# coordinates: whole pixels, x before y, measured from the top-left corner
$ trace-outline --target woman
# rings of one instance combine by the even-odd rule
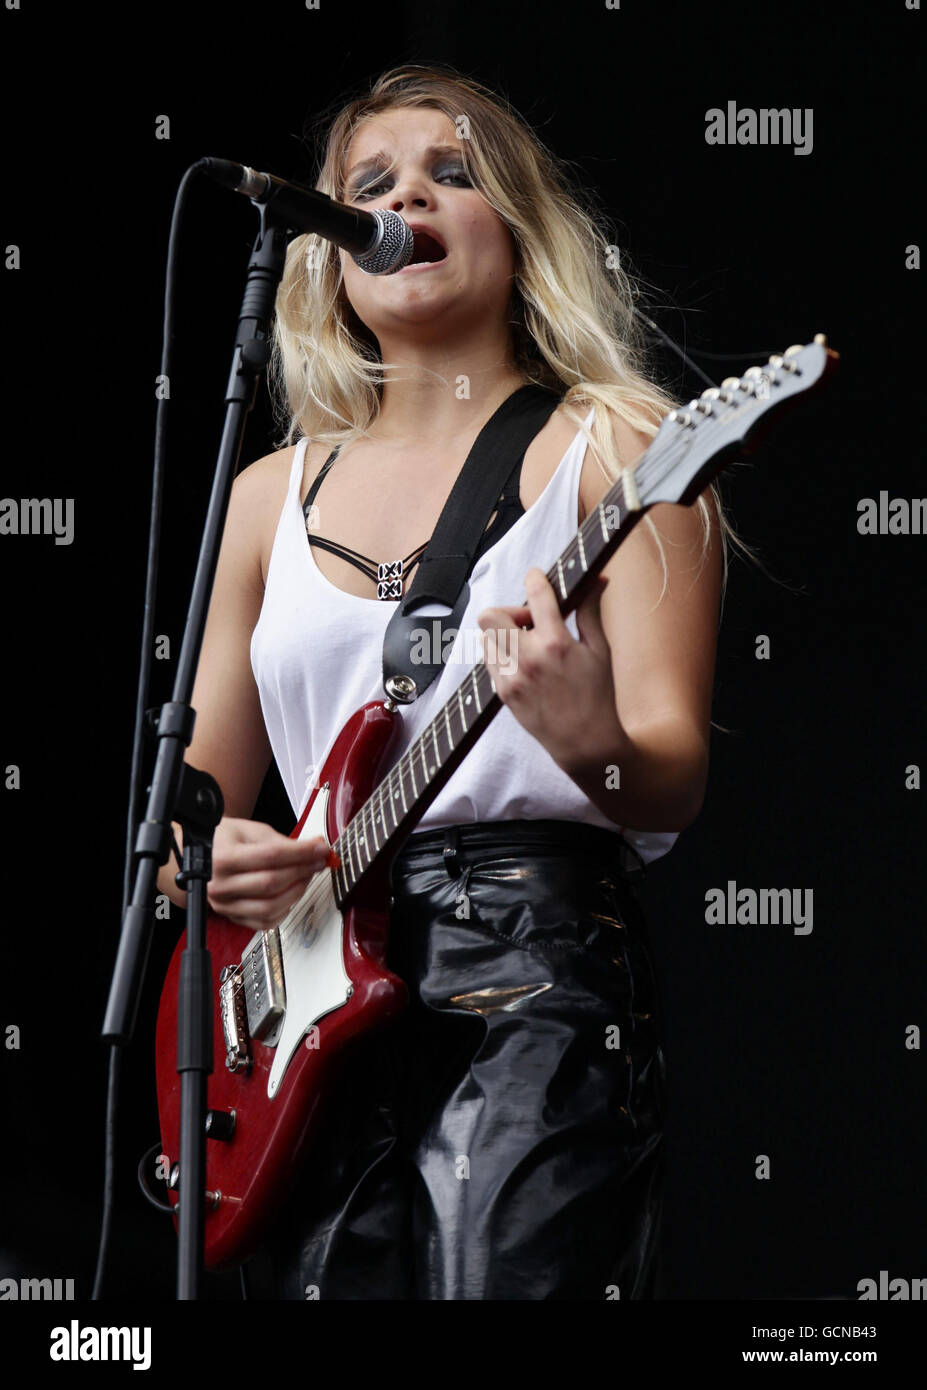
[[[659,506],[604,568],[605,583],[564,623],[545,573],[620,471],[642,455],[672,401],[641,373],[628,283],[534,134],[494,94],[448,70],[412,66],[391,71],[332,120],[318,187],[341,202],[398,211],[439,259],[377,278],[313,235],[293,240],[278,296],[274,376],[288,426],[286,447],[244,469],[233,489],[193,701],[198,716],[188,761],[217,777],[225,798],[208,897],[214,911],[257,929],[275,926],[329,857],[324,841],[296,842],[249,818],[273,756],[298,816],[335,734],[359,705],[382,696],[382,639],[396,600],[377,598],[376,561],[417,560],[477,435],[505,400],[528,382],[555,390],[559,403],[518,460],[474,566],[461,632],[493,631],[486,658],[504,706],[393,860],[389,963],[409,984],[411,1004],[399,1021],[355,1053],[295,1192],[245,1279],[249,1297],[476,1299],[653,1297],[660,1210],[662,1052],[644,925],[631,883],[636,868],[666,851],[700,811],[706,782],[715,646],[727,525],[712,491],[690,509]],[[460,683],[467,668],[449,659],[440,677],[405,710],[402,751]],[[166,867],[159,885],[183,903]]]

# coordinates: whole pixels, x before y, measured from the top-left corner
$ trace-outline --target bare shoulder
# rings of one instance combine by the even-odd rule
[[[623,467],[634,466],[652,442],[651,437],[639,430],[633,428],[616,412],[609,410],[608,415],[620,462]],[[580,508],[583,519],[592,511],[612,485],[591,449],[587,448],[580,483]]]
[[[560,404],[554,411],[526,450],[521,472],[520,496],[523,507],[527,510],[536,502],[550,481],[577,435],[578,427],[575,421],[566,411],[570,408]]]
[[[237,475],[233,487],[228,521],[246,535],[260,570],[261,582],[265,583],[269,560],[277,527],[286,496],[294,457],[298,445],[293,445],[262,457],[249,464]]]
[[[536,501],[543,491],[579,433],[581,424],[590,412],[574,403],[562,404],[553,413],[526,453],[522,471],[521,500],[526,509]],[[581,474],[578,523],[582,521],[597,504],[612,485],[589,447],[587,445]],[[617,446],[619,458],[623,465],[633,465],[647,449],[652,440],[647,434],[633,428],[612,410],[608,412]]]
[[[606,575],[622,576],[622,583],[627,583],[629,573],[659,565],[658,586],[654,593],[654,601],[662,590],[665,564],[682,567],[687,573],[690,565],[701,562],[706,542],[706,520],[696,505],[684,506],[669,503],[658,503],[647,510],[647,515],[659,538],[659,544],[650,527],[637,526],[606,568]],[[653,442],[652,436],[630,425],[613,410],[608,411],[620,465],[624,468],[636,467]],[[587,449],[580,484],[581,521],[593,511],[613,485],[591,450]],[[707,532],[712,564],[716,564],[720,554],[717,504],[709,487],[701,495],[707,506]],[[661,542],[669,542],[670,550],[661,549]]]

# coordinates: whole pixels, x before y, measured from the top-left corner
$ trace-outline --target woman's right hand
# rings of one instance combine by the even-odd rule
[[[254,930],[268,930],[278,925],[289,909],[302,895],[310,878],[329,865],[332,850],[322,836],[307,840],[291,839],[264,823],[242,818],[223,817],[214,833],[211,879],[206,887],[210,909],[231,921]]]

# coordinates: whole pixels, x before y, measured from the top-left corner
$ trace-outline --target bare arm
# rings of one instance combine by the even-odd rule
[[[281,919],[321,860],[317,841],[300,843],[250,819],[272,756],[250,660],[251,637],[262,607],[264,587],[261,563],[261,539],[268,525],[274,526],[283,498],[279,480],[288,455],[270,455],[241,472],[233,484],[192,699],[196,715],[192,739],[184,760],[213,776],[220,785],[225,803],[224,816],[215,834],[212,878],[207,892],[213,909],[247,925],[268,926]],[[177,869],[173,856],[159,871],[158,886],[174,902],[184,907],[187,894],[173,882]],[[182,851],[182,832],[175,822],[174,829]]]
[[[720,590],[721,558],[718,521],[710,501],[712,522],[708,552],[702,559],[702,522],[694,509],[659,503],[650,513],[663,540],[668,582],[661,599],[663,572],[656,543],[645,523],[639,524],[603,568],[604,591],[592,592],[576,612],[579,640],[574,640],[561,617],[553,589],[541,569],[528,570],[525,583],[528,606],[488,609],[477,618],[482,629],[512,627],[517,644],[517,669],[507,673],[488,659],[501,700],[599,809],[618,825],[644,830],[680,830],[696,819],[707,781],[710,719]],[[588,454],[581,478],[580,496],[583,515],[588,515],[610,486]],[[622,458],[634,463],[650,441],[619,422],[618,432]]]
[[[682,830],[696,818],[703,802],[708,772],[711,707],[714,681],[722,563],[719,526],[713,497],[705,492],[711,520],[707,552],[703,555],[703,523],[697,508],[658,504],[648,513],[661,537],[666,566],[665,575],[657,544],[645,522],[638,525],[602,571],[609,582],[601,599],[600,620],[610,651],[614,693],[613,709],[624,736],[593,749],[587,744],[562,764],[595,804],[618,823],[642,830]],[[581,492],[584,515],[593,509],[609,486],[594,463],[584,469]],[[636,462],[651,441],[619,421],[619,437],[623,461]],[[611,785],[606,768],[618,764],[621,788]]]

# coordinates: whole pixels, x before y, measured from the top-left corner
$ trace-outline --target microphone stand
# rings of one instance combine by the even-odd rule
[[[196,714],[190,704],[231,489],[238,467],[247,417],[255,402],[258,383],[270,357],[268,331],[286,254],[287,228],[272,224],[276,215],[272,204],[256,204],[261,223],[251,252],[226,396],[226,415],[171,701],[147,714],[159,717],[155,735],[159,741],[145,818],[139,825],[134,852],[136,863],[134,887],[123,923],[102,1035],[105,1041],[125,1046],[133,1036],[142,984],[150,948],[158,867],[168,861],[173,839],[171,821],[181,824],[184,839],[183,866],[175,881],[187,890],[186,947],[182,955],[179,983],[177,1070],[181,1078],[181,1131],[179,1165],[172,1170],[171,1183],[179,1192],[177,1300],[198,1299],[203,1270],[206,1200],[221,1200],[221,1194],[206,1194],[206,1082],[213,1069],[212,977],[210,955],[206,947],[207,883],[211,876],[213,832],[225,809],[221,791],[213,778],[183,762],[183,749],[190,744]]]

